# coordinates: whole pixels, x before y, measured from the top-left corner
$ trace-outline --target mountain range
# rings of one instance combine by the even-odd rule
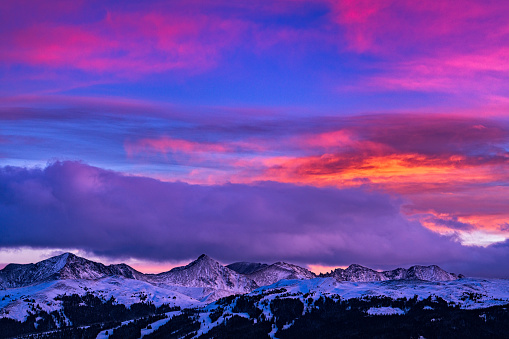
[[[238,333],[250,338],[246,331],[257,331],[258,323],[269,338],[293,329],[290,337],[310,337],[312,331],[306,335],[300,332],[315,325],[325,331],[337,322],[335,318],[318,326],[315,319],[325,316],[352,317],[351,325],[382,314],[397,314],[405,317],[398,319],[408,325],[425,316],[425,323],[431,323],[435,319],[449,315],[455,319],[459,313],[458,308],[463,310],[490,309],[494,316],[505,316],[505,307],[509,302],[509,280],[468,278],[445,271],[437,266],[415,266],[387,271],[378,271],[356,264],[317,275],[304,267],[284,262],[266,263],[237,262],[225,266],[204,253],[188,264],[157,274],[144,274],[125,264],[107,265],[67,253],[32,264],[10,264],[0,271],[0,338],[17,337],[14,334],[47,332],[50,338],[54,331],[60,331],[63,337],[69,337],[70,331],[80,338],[83,325],[96,333],[90,337],[106,338],[112,329],[132,326],[145,327],[137,318],[144,316],[146,322],[153,324],[141,331],[149,336],[153,331],[156,338],[172,338],[175,331],[196,338],[224,337],[229,330],[238,326]],[[355,325],[351,333],[364,329],[364,325]],[[485,313],[477,312],[473,319],[484,317]],[[1,337],[8,327],[13,333]],[[462,310],[462,317],[469,317]]]
[[[65,253],[36,263],[28,264],[10,264],[0,271],[0,289],[23,287],[48,281],[73,279],[94,280],[106,277],[115,276],[142,281],[157,285],[169,285],[187,287],[207,288],[217,290],[229,291],[233,293],[247,293],[259,287],[273,284],[284,279],[288,280],[295,279],[299,280],[331,277],[338,281],[364,282],[398,280],[449,281],[458,279],[464,276],[447,272],[436,265],[426,266],[413,266],[408,269],[398,268],[394,270],[381,272],[359,265],[354,264],[345,269],[338,268],[328,273],[317,275],[305,268],[284,262],[277,262],[271,265],[258,263],[239,262],[224,266],[217,261],[203,254],[186,266],[176,267],[169,271],[156,274],[144,274],[125,264],[106,265],[83,258],[70,253]]]

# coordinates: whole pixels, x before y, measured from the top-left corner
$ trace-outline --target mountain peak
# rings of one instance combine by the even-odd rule
[[[68,279],[81,279],[92,280],[102,278],[108,276],[122,276],[129,279],[137,279],[143,275],[129,266],[113,265],[108,266],[78,256],[72,253],[67,252],[36,263],[28,264],[8,265],[2,270],[0,270],[0,282],[5,287],[20,287],[35,284],[46,281]]]
[[[50,259],[53,258],[73,258],[80,257],[75,254],[71,252],[65,252],[60,254],[50,258]]]
[[[419,265],[411,266],[407,271],[407,279],[413,279],[431,281],[444,281],[455,280],[461,278],[460,276],[448,272],[436,265],[423,266]]]
[[[222,266],[219,262],[205,254],[201,254],[198,258],[188,264],[184,266],[176,267],[170,270],[169,272],[176,271],[174,272],[183,270],[188,269],[195,266],[210,266],[215,267]],[[164,273],[160,273],[160,274],[164,274],[168,272],[162,272]]]
[[[252,279],[260,286],[270,285],[280,280],[285,279],[311,279],[316,277],[316,275],[305,268],[292,264],[280,261],[273,264],[262,267],[247,275],[248,277]]]
[[[157,275],[165,275],[171,272],[177,272],[191,269],[201,271],[217,270],[225,267],[219,263],[219,262],[205,254],[202,254],[195,260],[184,266],[176,267],[167,272],[161,273]]]
[[[361,269],[366,270],[371,270],[371,269],[361,265],[357,264],[352,264],[348,266],[346,270],[357,270]]]
[[[436,265],[425,266],[417,265],[410,267],[409,269],[399,268],[389,271],[379,272],[361,265],[353,264],[344,270],[338,268],[326,274],[320,274],[320,277],[333,277],[339,281],[348,281],[365,282],[374,281],[397,280],[413,280],[436,281],[446,281],[455,280],[462,277],[448,272]]]
[[[57,260],[63,263],[65,263],[65,265],[72,265],[76,263],[91,262],[91,261],[83,257],[81,257],[73,253],[69,252],[65,252],[61,254],[53,257],[52,257],[46,260],[53,260],[51,259]]]
[[[210,257],[209,256],[205,254],[201,254],[195,261],[206,261],[204,260],[211,261],[216,261]]]
[[[238,293],[243,293],[248,292],[258,287],[254,281],[222,265],[215,260],[204,254],[202,254],[194,261],[185,266],[180,267],[176,267],[167,272],[164,272],[153,276],[153,280],[159,283],[170,284],[182,286],[211,288],[224,291],[232,291]]]

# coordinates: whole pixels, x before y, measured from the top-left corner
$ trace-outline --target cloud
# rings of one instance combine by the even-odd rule
[[[307,184],[317,186],[355,187],[366,186],[404,196],[408,200],[403,209],[409,215],[432,214],[445,220],[456,220],[464,225],[463,231],[473,227],[508,235],[500,228],[509,218],[505,205],[508,194],[507,190],[509,158],[507,147],[509,140],[509,127],[503,120],[481,119],[462,116],[426,115],[383,115],[352,117],[338,120],[336,124],[331,123],[329,131],[314,133],[303,133],[290,139],[292,147],[301,150],[290,156],[265,159],[265,170],[256,177],[260,179],[299,184]],[[441,229],[446,225],[439,221],[433,229]],[[430,226],[431,219],[427,218],[424,225]]]
[[[385,188],[403,194],[410,194],[427,191],[454,192],[458,189],[471,188],[482,185],[508,181],[506,168],[509,163],[509,155],[506,149],[509,139],[509,127],[504,120],[473,118],[459,115],[451,116],[436,114],[379,114],[340,118],[330,121],[323,119],[321,127],[315,126],[315,130],[299,132],[276,145],[281,150],[285,150],[287,156],[265,160],[268,165],[264,179],[271,180],[319,185],[358,186],[368,182],[381,185]]]
[[[231,29],[234,23],[207,17],[182,18],[180,15],[162,14],[151,12],[131,14],[130,13],[109,13],[100,21],[84,25],[44,23],[27,26],[4,38],[4,43],[12,47],[0,53],[0,60],[8,64],[27,64],[33,66],[44,66],[63,69],[68,68],[102,74],[115,74],[128,77],[149,73],[162,72],[175,69],[202,70],[212,67],[216,61],[219,50],[235,35]],[[199,38],[206,30],[210,39],[204,40]]]
[[[335,117],[291,118],[286,116],[249,114],[230,118],[231,112],[216,107],[210,115],[199,109],[187,115],[182,107],[168,107],[168,114],[154,103],[94,101],[89,102],[63,102],[61,109],[6,109],[0,152],[6,163],[18,165],[45,164],[49,159],[82,160],[97,166],[168,181],[183,181],[196,184],[220,184],[227,183],[250,184],[257,181],[274,181],[297,185],[344,188],[362,187],[405,197],[403,211],[407,217],[422,217],[419,222],[434,231],[448,233],[452,230],[464,235],[478,230],[498,235],[493,241],[509,237],[509,233],[503,226],[509,219],[507,205],[509,174],[509,125],[505,119],[439,114],[388,114]],[[455,227],[440,220],[458,220]],[[469,243],[475,242],[476,237],[470,237]],[[26,164],[16,159],[26,159]]]
[[[225,153],[230,151],[226,146],[215,143],[203,143],[172,138],[170,137],[164,137],[157,139],[151,139],[145,138],[132,143],[128,142],[125,146],[127,153],[131,156],[137,153],[147,152],[149,153],[153,152],[166,154],[167,153],[192,153],[196,154],[205,153]]]
[[[255,151],[260,152],[266,150],[266,146],[256,143],[262,140],[254,140],[238,141],[231,141],[224,143],[216,142],[192,141],[165,136],[158,138],[145,138],[133,141],[127,141],[124,146],[126,151],[129,156],[134,156],[137,154],[171,154],[180,153],[192,155],[201,155],[205,153],[213,154],[230,153],[241,153],[247,151]]]
[[[369,72],[354,82],[338,87],[342,90],[396,92],[406,91],[417,92],[438,92],[462,96],[469,100],[474,96],[486,97],[496,92],[504,92],[509,72],[506,60],[508,55],[507,40],[509,29],[505,16],[509,8],[506,2],[470,0],[462,2],[460,11],[457,2],[448,0],[437,2],[428,1],[420,2],[405,0],[374,0],[352,1],[330,1],[332,20],[344,30],[344,43],[346,49],[361,54],[377,55],[380,61],[371,62],[370,69],[376,68],[375,72]]]
[[[185,70],[181,74],[187,76],[215,68],[232,48],[252,50],[256,52],[270,48],[280,43],[297,42],[304,36],[309,40],[317,38],[316,34],[281,23],[267,26],[264,21],[278,15],[302,15],[304,5],[293,6],[284,2],[273,6],[241,4],[235,5],[214,1],[207,1],[166,4],[150,1],[135,6],[127,4],[120,6],[110,2],[90,3],[80,1],[72,4],[55,3],[35,6],[19,3],[0,6],[7,17],[16,17],[17,21],[6,17],[0,42],[9,47],[0,51],[0,62],[7,66],[20,65],[65,71],[76,70],[95,75],[102,75],[106,78],[138,79],[143,76],[177,70]],[[312,3],[307,3],[307,9],[313,8]],[[40,15],[50,11],[50,15]]]
[[[468,259],[469,250],[451,238],[437,235],[416,222],[407,220],[400,212],[401,202],[385,194],[366,191],[360,188],[349,189],[321,188],[267,182],[248,185],[232,184],[209,186],[161,182],[150,178],[128,176],[75,162],[56,162],[43,169],[29,169],[17,167],[3,167],[0,171],[0,213],[2,220],[0,247],[7,248],[26,246],[37,248],[74,248],[90,252],[96,255],[118,258],[127,257],[162,261],[190,259],[204,252],[225,262],[236,260],[252,260],[263,261],[286,260],[306,264],[343,265],[355,262],[380,265],[406,265],[418,263],[461,264]],[[503,274],[495,269],[490,275]],[[477,267],[466,266],[472,273]],[[507,254],[497,246],[496,251]]]
[[[503,1],[494,1],[488,2],[477,0],[470,0],[462,3],[462,10],[458,10],[458,3],[451,0],[437,2],[417,2],[409,0],[388,0],[336,1],[330,0],[332,20],[345,28],[348,47],[353,50],[359,52],[392,53],[396,51],[400,53],[412,51],[419,52],[429,51],[431,46],[436,47],[441,51],[455,49],[462,51],[486,45],[502,39],[507,32],[508,25],[504,18],[508,5]]]
[[[142,4],[119,6],[111,2],[87,2],[32,4],[17,2],[0,7],[2,22],[0,44],[10,47],[0,50],[0,66],[9,70],[10,82],[22,82],[23,89],[17,93],[27,93],[28,81],[33,82],[34,78],[45,82],[40,88],[47,90],[56,81],[60,90],[78,87],[85,87],[146,79],[182,84],[182,80],[218,69],[218,74],[244,78],[261,77],[263,84],[274,80],[263,75],[269,69],[260,68],[260,58],[279,66],[281,78],[287,70],[293,75],[311,72],[319,76],[312,79],[320,87],[332,92],[336,89],[360,92],[440,92],[462,96],[466,91],[469,100],[475,96],[504,95],[509,70],[505,61],[509,54],[506,41],[509,30],[506,20],[507,4],[502,1],[466,1],[458,11],[456,2],[448,0],[439,3],[402,0],[323,1],[277,1],[267,4],[262,1],[232,4],[225,1],[165,2],[147,1]],[[293,76],[285,81],[310,83],[308,77],[297,79]],[[290,96],[303,95],[288,88]],[[307,59],[321,60],[310,65]],[[342,68],[353,69],[349,73]]]

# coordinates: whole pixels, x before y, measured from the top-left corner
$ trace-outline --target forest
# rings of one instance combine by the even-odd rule
[[[168,318],[166,322],[143,337],[150,339],[177,338],[269,338],[269,332],[279,338],[356,338],[360,337],[379,338],[505,338],[509,332],[509,312],[506,306],[495,306],[488,308],[468,310],[462,309],[458,305],[434,296],[420,301],[417,297],[394,299],[386,297],[369,297],[344,300],[338,296],[293,298],[283,294],[269,300],[260,295],[239,295],[226,297],[203,309],[183,309],[162,305],[157,307],[150,303],[140,302],[127,307],[116,303],[114,299],[105,300],[91,294],[58,296],[63,306],[62,310],[47,313],[34,306],[32,314],[23,322],[5,318],[0,319],[0,338],[58,339],[63,338],[95,338],[103,330],[111,338],[135,339],[141,337],[142,329],[151,329],[154,322]],[[399,309],[402,314],[380,315],[370,315],[369,310],[383,307]],[[214,326],[205,333],[200,332],[200,317],[205,314]],[[476,299],[476,295],[467,295],[466,298]]]

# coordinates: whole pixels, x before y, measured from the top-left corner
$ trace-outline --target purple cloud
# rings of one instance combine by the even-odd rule
[[[204,252],[222,261],[247,260],[265,261],[284,260],[305,264],[345,265],[354,262],[370,265],[386,266],[434,263],[461,268],[463,273],[476,274],[479,263],[468,264],[469,253],[476,254],[483,252],[483,260],[508,257],[509,247],[501,245],[486,249],[464,247],[450,238],[437,235],[415,222],[406,220],[400,213],[400,202],[384,194],[357,189],[319,188],[267,182],[250,185],[229,184],[218,186],[205,186],[163,182],[148,178],[128,176],[75,162],[58,162],[41,169],[28,169],[16,167],[4,167],[0,169],[0,217],[2,221],[0,247],[30,246],[37,248],[77,248],[99,255],[120,259],[128,257],[156,260],[182,260],[192,258]],[[483,273],[487,275],[501,275],[500,268]]]

